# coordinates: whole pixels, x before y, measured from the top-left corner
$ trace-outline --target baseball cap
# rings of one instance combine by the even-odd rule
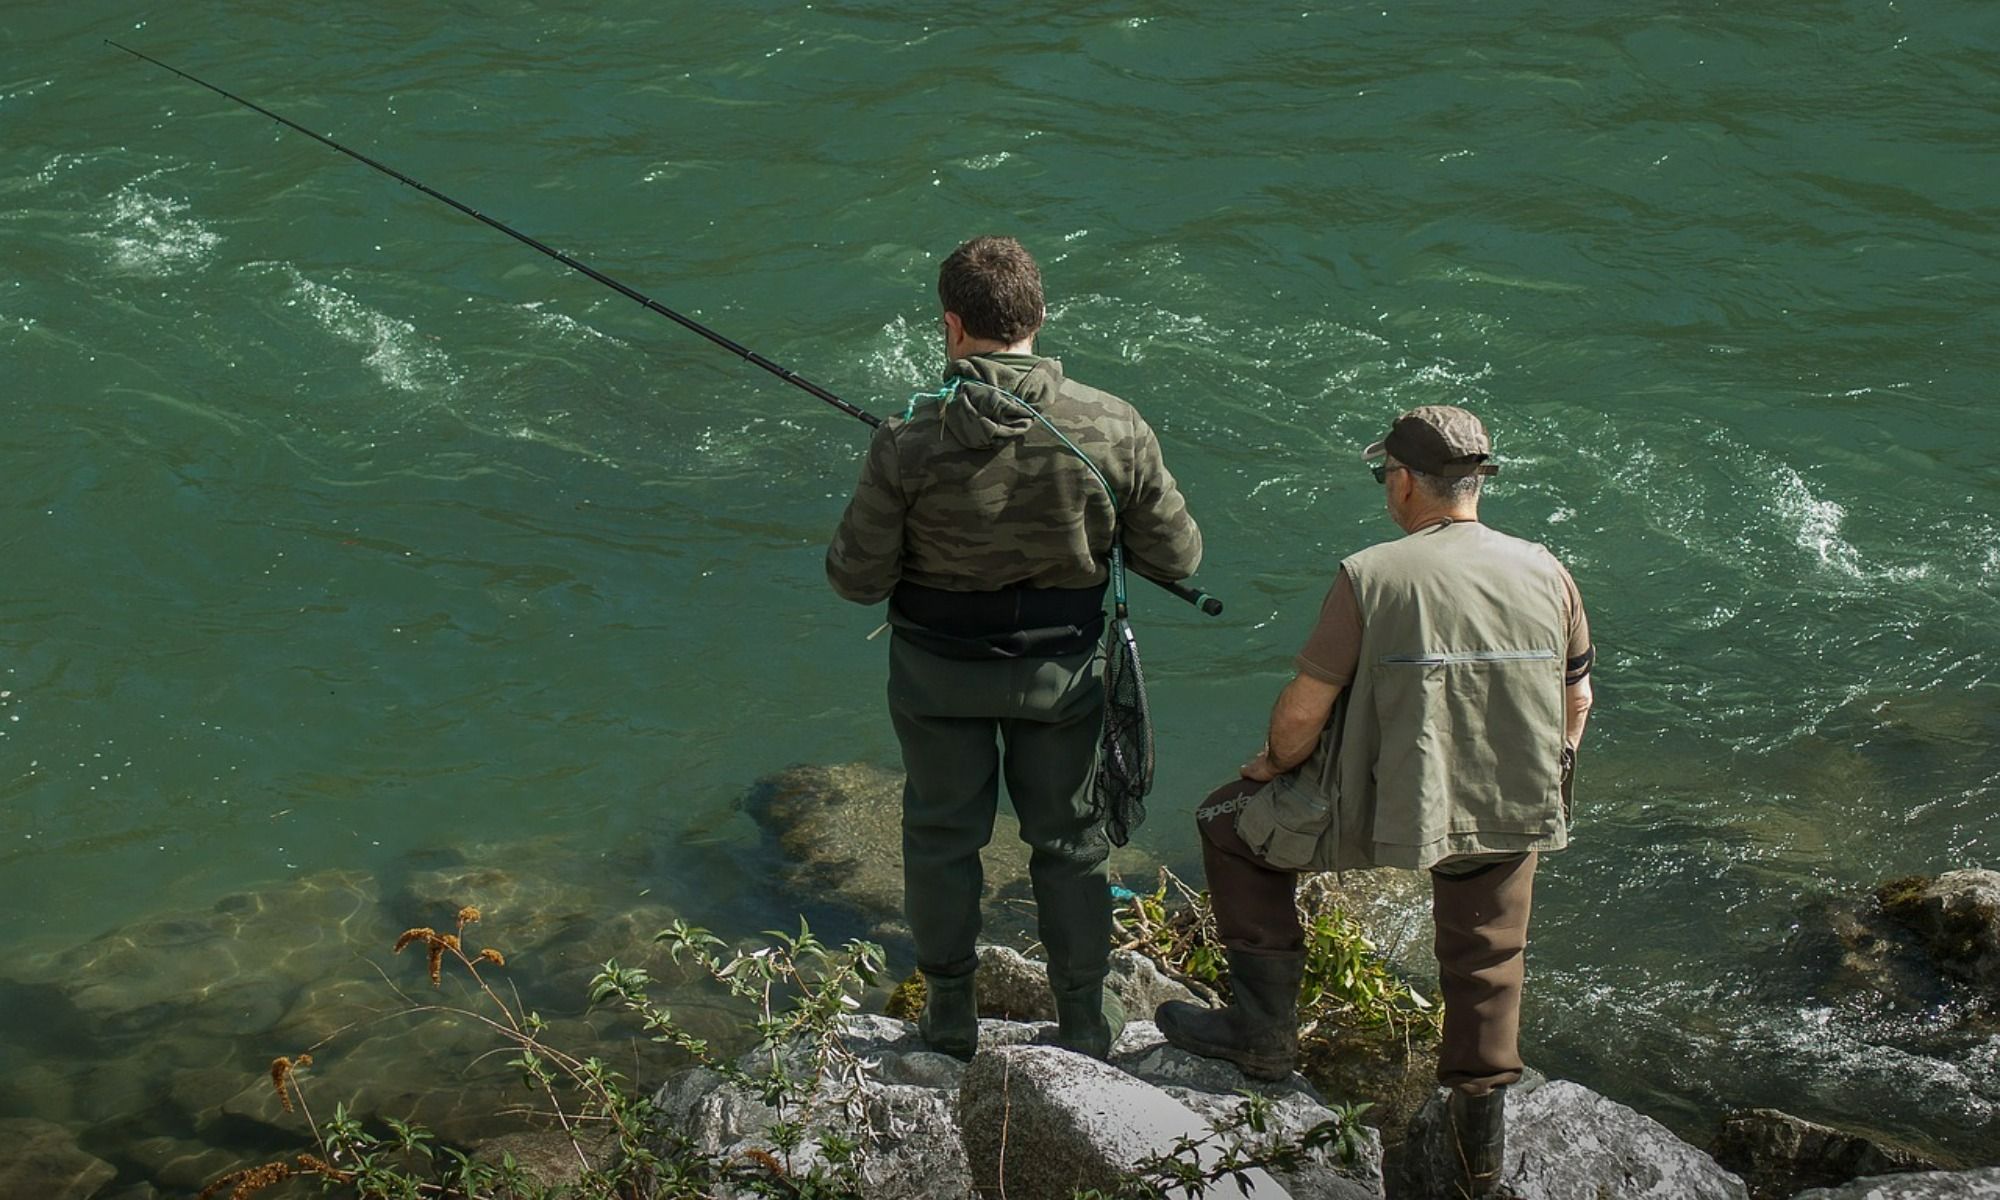
[[[1430,405],[1416,408],[1399,416],[1386,436],[1368,446],[1361,455],[1365,461],[1387,454],[1422,474],[1446,478],[1498,474],[1498,465],[1487,462],[1493,451],[1484,425],[1470,412],[1454,406]]]

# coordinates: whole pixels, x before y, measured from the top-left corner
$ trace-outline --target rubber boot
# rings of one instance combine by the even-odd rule
[[[927,998],[918,1020],[919,1034],[929,1049],[963,1060],[970,1060],[976,1053],[979,1034],[974,971],[967,971],[962,974],[947,976],[923,972]]]
[[[1111,1048],[1124,1028],[1125,1014],[1120,1000],[1101,983],[1054,992],[1058,1022],[1054,1044],[1102,1061],[1108,1059]]]
[[[1449,1148],[1456,1160],[1451,1175],[1458,1190],[1452,1194],[1472,1200],[1498,1195],[1504,1160],[1505,1130],[1505,1088],[1497,1087],[1485,1095],[1473,1096],[1457,1089],[1450,1090],[1447,1106],[1448,1128],[1451,1136]]]
[[[1227,951],[1233,1000],[1227,1008],[1215,1009],[1180,1001],[1169,1001],[1158,1008],[1155,1021],[1170,1044],[1195,1054],[1234,1062],[1250,1078],[1267,1081],[1283,1080],[1292,1074],[1298,1058],[1298,1028],[1297,1005],[1305,964],[1305,954],[1252,952],[1233,950]]]

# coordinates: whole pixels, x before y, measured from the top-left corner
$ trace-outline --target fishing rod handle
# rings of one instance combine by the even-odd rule
[[[1203,590],[1187,587],[1180,584],[1148,578],[1158,586],[1199,609],[1203,613],[1210,616],[1220,616],[1223,611],[1223,602]]]

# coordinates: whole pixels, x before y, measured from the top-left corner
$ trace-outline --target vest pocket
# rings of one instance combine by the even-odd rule
[[[1484,834],[1546,836],[1562,830],[1560,776],[1563,724],[1561,659],[1549,650],[1479,650],[1394,654],[1376,660],[1372,694],[1381,737],[1375,768],[1375,838],[1383,843],[1425,847],[1451,836],[1462,840]]]

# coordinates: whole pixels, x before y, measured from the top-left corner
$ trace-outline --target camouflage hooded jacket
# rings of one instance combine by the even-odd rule
[[[1065,378],[1058,360],[1018,354],[992,354],[953,361],[945,377],[967,379],[947,400],[922,400],[908,416],[888,419],[875,431],[861,476],[826,555],[827,574],[835,591],[848,600],[869,605],[886,599],[901,580],[949,591],[990,591],[1013,586],[1078,588],[1104,582],[1115,524],[1121,523],[1129,570],[1167,581],[1192,575],[1202,556],[1202,537],[1165,465],[1154,432],[1128,403]],[[1117,499],[1116,511],[1094,473],[1045,425],[1005,392],[1038,409],[1102,471]]]

